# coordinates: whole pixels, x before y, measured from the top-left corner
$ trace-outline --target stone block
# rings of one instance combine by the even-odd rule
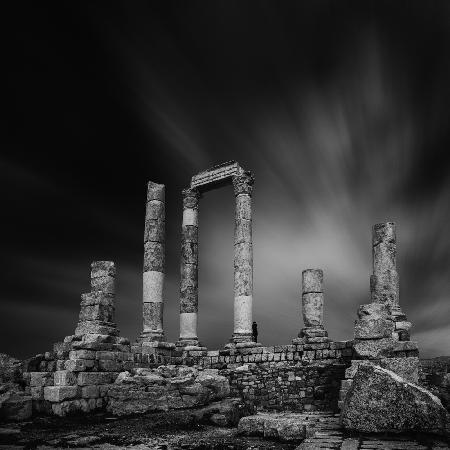
[[[114,382],[118,374],[113,372],[80,372],[78,375],[78,386],[94,385],[105,384],[109,384]]]
[[[149,242],[159,242],[163,243],[165,236],[165,221],[160,219],[149,219],[145,221],[144,239],[144,243]]]
[[[114,278],[109,276],[102,276],[95,278],[91,278],[91,290],[94,291],[99,291],[110,294],[114,294],[115,292],[114,282]]]
[[[77,377],[76,373],[66,370],[61,370],[54,372],[54,385],[57,386],[69,386],[76,385],[77,381]]]
[[[157,242],[149,241],[144,243],[144,272],[149,271],[153,271],[164,272],[165,262],[165,245],[161,242]]]
[[[76,372],[80,372],[85,371],[94,367],[95,361],[93,360],[88,360],[81,359],[77,360],[69,360],[65,362],[65,368],[67,371]]]
[[[394,329],[394,323],[390,320],[385,319],[381,318],[373,319],[372,316],[367,316],[365,318],[355,321],[355,328],[354,335],[355,339],[375,339],[389,337],[391,336]]]
[[[383,339],[368,340],[370,339],[365,340],[355,341],[354,350],[356,358],[367,359],[377,359],[385,356],[389,356],[394,346],[394,341],[389,338],[381,338]]]
[[[114,262],[110,261],[95,261],[91,263],[91,278],[104,277],[104,276],[115,277],[116,275],[116,270]]]
[[[99,386],[97,385],[90,385],[86,386],[81,387],[81,397],[84,398],[95,398],[100,397],[100,393]]]
[[[149,180],[147,187],[147,202],[154,200],[160,201],[161,202],[165,202],[165,188],[164,184],[160,184],[150,181]]]
[[[313,293],[323,293],[323,271],[320,269],[307,269],[302,272],[302,294]]]
[[[357,313],[359,319],[364,319],[368,317],[375,319],[384,319],[388,318],[390,312],[387,304],[383,303],[370,303],[368,304],[364,304],[359,306]]]
[[[310,293],[304,293],[302,296],[302,304],[303,320],[305,327],[309,328],[320,327],[323,325],[323,309],[324,297],[323,293],[316,293],[312,292]]]
[[[80,310],[79,319],[81,321],[94,321],[114,322],[114,306],[94,305],[89,305],[87,306],[82,306]]]
[[[183,242],[181,248],[181,255],[182,261],[183,261],[187,264],[197,264],[198,262],[198,244],[193,242],[187,241],[189,242]]]
[[[30,386],[33,387],[40,387],[49,386],[53,385],[53,373],[51,372],[29,372]]]
[[[30,394],[32,399],[35,400],[43,400],[44,398],[44,387],[40,386],[36,386],[38,387],[31,387],[30,390]]]
[[[183,225],[182,228],[182,242],[190,242],[197,243],[198,241],[198,226],[192,225]]]
[[[100,291],[95,291],[93,292],[85,293],[81,294],[81,307],[88,306],[98,305],[110,307],[114,307],[114,295],[110,294]]]
[[[397,321],[399,322],[395,322],[395,330],[409,331],[410,330],[412,326],[411,322],[405,321]]]
[[[51,402],[61,402],[65,400],[70,399],[77,397],[78,393],[78,386],[49,386],[44,388],[44,399]]]
[[[74,400],[67,400],[60,403],[53,403],[52,406],[52,410],[55,415],[62,417],[79,412],[81,409],[80,401],[81,400],[78,399]]]
[[[75,360],[84,359],[82,360],[95,359],[96,357],[96,352],[91,350],[71,350],[69,354],[69,359],[71,360]]]
[[[155,220],[164,221],[165,219],[165,205],[163,202],[156,200],[151,200],[147,202],[145,221],[146,222],[149,220]]]
[[[75,332],[79,337],[86,334],[103,334],[107,335],[116,336],[119,334],[119,330],[117,328],[115,323],[106,322],[100,321],[83,321],[78,323]]]
[[[98,368],[100,371],[111,372],[121,372],[123,369],[123,363],[120,361],[114,360],[110,360],[106,359],[108,360],[99,360],[98,363]]]

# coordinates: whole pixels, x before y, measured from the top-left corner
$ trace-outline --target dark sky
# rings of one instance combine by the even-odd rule
[[[414,324],[413,337],[419,341],[424,356],[450,354],[450,114],[450,3],[446,1],[320,1],[302,2],[206,1],[198,2],[17,2],[15,8],[3,11],[7,34],[2,66],[6,75],[5,98],[6,127],[0,154],[0,188],[2,192],[0,258],[0,351],[23,357],[48,350],[53,342],[73,333],[78,317],[80,293],[88,291],[91,260],[115,260],[118,269],[116,318],[123,335],[133,339],[141,332],[142,266],[146,181],[166,183],[167,239],[167,273],[165,295],[165,328],[170,342],[178,338],[179,266],[181,215],[181,189],[187,186],[192,175],[220,162],[235,159],[254,174],[254,315],[263,345],[289,343],[302,326],[299,307],[301,270],[320,266],[325,272],[325,324],[334,339],[352,339],[357,305],[369,302],[369,275],[371,271],[371,225],[393,219],[397,224],[402,307]],[[200,203],[200,264],[199,337],[210,349],[224,345],[233,332],[233,246],[234,200],[231,188],[207,193]]]

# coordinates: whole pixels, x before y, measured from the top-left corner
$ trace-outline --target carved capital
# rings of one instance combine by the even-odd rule
[[[254,182],[254,178],[251,172],[247,171],[233,177],[233,184],[235,196],[237,196],[240,194],[246,194],[251,196]]]
[[[192,188],[187,188],[182,190],[183,202],[183,209],[191,208],[193,209],[197,209],[198,207],[198,203],[201,196],[201,195],[198,189]]]

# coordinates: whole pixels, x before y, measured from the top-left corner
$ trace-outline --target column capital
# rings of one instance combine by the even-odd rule
[[[240,194],[246,194],[251,196],[254,182],[254,177],[250,171],[246,171],[238,175],[233,176],[233,184],[235,196],[237,196]]]
[[[195,188],[186,188],[182,190],[183,202],[183,209],[189,208],[196,209],[198,208],[198,203],[201,196],[201,194],[199,190]]]

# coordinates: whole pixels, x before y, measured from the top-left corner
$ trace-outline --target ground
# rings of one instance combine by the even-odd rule
[[[300,445],[300,441],[287,443],[256,437],[246,437],[238,435],[237,428],[223,428],[194,424],[184,420],[182,416],[174,416],[169,419],[163,414],[149,414],[138,417],[116,418],[103,415],[87,417],[62,418],[46,417],[38,418],[31,422],[19,424],[0,424],[0,449],[36,449],[73,448],[118,449],[122,448],[164,450],[204,450],[208,449],[219,450],[294,450]],[[344,450],[371,449],[450,449],[450,442],[441,438],[425,435],[416,436],[394,435],[363,435],[353,436],[337,428],[334,421],[332,426],[324,428],[301,444],[300,449],[313,450],[320,448],[335,448]]]

